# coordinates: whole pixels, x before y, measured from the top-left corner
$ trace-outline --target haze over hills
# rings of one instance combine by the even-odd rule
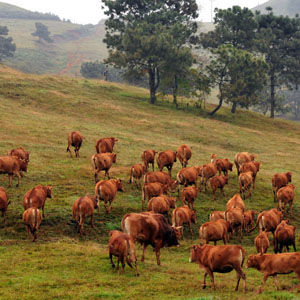
[[[296,14],[300,14],[300,1],[298,0],[271,0],[261,5],[257,6],[252,9],[252,11],[258,10],[262,13],[266,13],[265,7],[272,7],[273,9],[274,14],[279,15],[287,15],[291,17],[295,17]]]

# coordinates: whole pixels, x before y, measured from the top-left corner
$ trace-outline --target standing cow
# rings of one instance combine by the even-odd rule
[[[29,233],[30,231],[33,236],[33,243],[37,238],[37,231],[41,223],[42,219],[41,213],[40,212],[38,208],[34,207],[29,207],[31,208],[26,209],[23,214],[23,221],[26,226],[27,232],[27,237],[29,237]]]
[[[157,162],[158,167],[161,172],[165,166],[168,170],[170,176],[171,178],[171,173],[174,162],[176,162],[176,159],[177,153],[172,151],[173,150],[165,150],[167,151],[160,152],[158,153]]]
[[[276,194],[279,189],[285,186],[292,181],[292,173],[290,172],[286,172],[288,173],[277,173],[273,175],[272,180],[272,187],[274,198],[274,202],[276,202]]]
[[[108,137],[110,138],[102,138],[97,141],[96,146],[96,152],[99,153],[111,153],[113,152],[114,144],[119,140],[113,137]]]
[[[100,171],[105,171],[105,176],[106,176],[110,179],[109,171],[112,166],[113,163],[116,163],[116,154],[114,153],[100,153],[92,156],[91,160],[94,172],[95,183],[96,182],[98,181],[98,175]]]
[[[5,189],[2,187],[0,187],[0,211],[2,212],[2,216],[4,219],[4,224],[6,224],[6,213],[8,206],[10,203],[10,201],[8,201],[8,196]]]
[[[180,146],[179,146],[177,150],[177,157],[179,160],[182,166],[182,168],[186,168],[188,162],[192,155],[191,149],[188,145],[184,144]]]
[[[77,157],[79,157],[79,150],[82,144],[83,138],[82,134],[78,131],[73,131],[69,133],[68,137],[68,141],[67,152],[69,152],[71,158],[72,156],[72,155],[71,151],[70,146],[72,146],[76,149],[74,149],[75,155]]]
[[[152,170],[154,173],[154,164],[155,156],[157,152],[158,151],[152,150],[146,150],[142,153],[141,158],[142,160],[146,169],[147,172],[148,170],[149,163],[150,164],[152,164]]]

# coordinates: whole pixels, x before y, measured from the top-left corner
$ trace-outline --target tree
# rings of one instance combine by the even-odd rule
[[[169,57],[169,52],[173,50],[174,45],[180,45],[192,39],[192,34],[196,32],[197,28],[197,24],[193,20],[197,19],[197,5],[195,0],[164,0],[152,1],[138,0],[134,1],[130,0],[102,0],[106,8],[105,14],[109,17],[105,22],[106,28],[106,36],[104,41],[109,49],[109,57],[107,62],[111,63],[118,67],[125,67],[129,70],[141,73],[147,72],[148,76],[150,96],[150,103],[154,104],[156,101],[156,92],[160,84],[161,74],[162,69]],[[181,35],[178,35],[178,30],[179,26],[181,31]]]
[[[32,36],[37,36],[39,39],[39,41],[43,40],[49,43],[52,43],[53,41],[50,37],[50,33],[47,26],[39,22],[37,22],[35,23],[36,31],[32,33]]]
[[[95,62],[84,62],[81,66],[80,72],[84,78],[98,78],[103,77],[105,70],[105,65],[102,63],[98,61],[93,61]]]
[[[0,26],[0,62],[3,58],[7,57],[11,57],[13,56],[16,49],[16,45],[12,42],[14,40],[10,37],[6,37],[8,34],[8,28],[5,26]]]

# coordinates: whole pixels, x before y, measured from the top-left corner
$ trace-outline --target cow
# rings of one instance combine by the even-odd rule
[[[144,177],[144,183],[150,183],[157,182],[168,185],[169,189],[173,192],[176,188],[178,184],[177,181],[173,180],[168,173],[160,171],[156,171],[154,172],[147,172]]]
[[[239,193],[235,194],[230,200],[229,199],[226,205],[226,210],[228,210],[232,208],[239,208],[243,210],[243,211],[245,210],[245,206],[244,202],[241,197]]]
[[[254,161],[255,157],[255,155],[254,154],[250,154],[247,152],[240,152],[235,155],[234,162],[236,166],[237,170],[237,174],[239,177],[240,173],[240,168],[242,165],[242,164],[247,162]]]
[[[115,143],[119,140],[113,137],[108,137],[110,138],[103,138],[99,139],[96,143],[96,152],[99,153],[112,153]]]
[[[115,268],[115,265],[112,258],[113,256],[117,256],[118,257],[117,266],[117,271],[119,268],[119,262],[121,262],[121,269],[120,273],[122,274],[124,270],[125,264],[125,259],[127,263],[132,269],[132,262],[135,266],[136,274],[136,276],[140,276],[137,267],[137,261],[136,250],[134,242],[131,236],[125,233],[121,232],[117,230],[114,230],[109,232],[109,236],[110,236],[108,247],[109,251],[109,257],[113,268]]]
[[[122,230],[133,238],[134,242],[136,241],[140,242],[143,246],[143,252],[142,256],[141,261],[144,261],[145,257],[145,252],[148,245],[151,245],[156,253],[157,265],[160,265],[160,250],[162,247],[179,246],[178,240],[180,236],[181,228],[171,227],[164,218],[161,214],[149,213],[130,213],[125,215],[122,220],[121,223]]]
[[[188,207],[194,209],[194,201],[196,200],[197,194],[199,190],[200,189],[194,186],[187,186],[189,187],[185,187],[182,191],[182,199],[183,205],[186,205],[186,200],[188,204]]]
[[[146,169],[147,172],[148,170],[149,164],[152,164],[152,169],[154,173],[154,164],[155,156],[157,152],[158,151],[152,150],[146,150],[142,153],[141,158],[142,160]]]
[[[142,210],[144,209],[144,205],[146,198],[149,200],[150,198],[160,196],[160,195],[168,193],[169,186],[167,185],[169,184],[163,184],[159,182],[151,182],[149,183],[144,183],[142,190]]]
[[[263,231],[262,232],[261,231],[257,237],[256,237],[254,242],[258,253],[260,253],[260,255],[262,255],[266,253],[269,247],[270,243],[268,238],[269,232]]]
[[[102,180],[98,182],[95,186],[95,195],[96,201],[103,200],[106,213],[110,213],[110,212],[112,208],[112,203],[114,200],[118,191],[124,192],[123,184],[122,183],[121,179],[111,179],[107,180]],[[109,207],[106,206],[109,201]]]
[[[191,223],[197,224],[196,215],[196,214],[195,210],[190,209],[186,204],[185,206],[177,208],[174,209],[172,213],[172,226],[175,227],[180,227],[182,228],[182,232],[181,234],[183,237],[183,224],[188,224],[190,232],[193,236],[193,232],[191,227]]]
[[[6,224],[6,214],[8,206],[8,205],[12,202],[8,201],[8,196],[5,189],[2,187],[0,187],[0,211],[2,212],[2,216],[4,220],[4,224]]]
[[[219,171],[219,177],[223,171],[224,176],[228,176],[228,171],[232,171],[233,165],[227,158],[225,159],[218,159],[216,154],[212,154],[211,157],[211,163],[214,163],[216,166],[218,173]]]
[[[213,200],[216,200],[216,189],[217,191],[218,187],[225,198],[224,188],[227,183],[228,185],[228,176],[221,175],[219,176],[216,175],[210,179],[210,183],[212,191],[213,196]]]
[[[161,195],[161,196],[151,198],[148,203],[147,211],[153,211],[154,213],[158,213],[162,214],[166,216],[169,223],[170,223],[170,215],[169,215],[171,208],[176,208],[176,198],[172,197],[169,197],[165,195]]]
[[[109,180],[110,178],[109,171],[112,166],[113,163],[116,163],[116,154],[114,153],[100,153],[92,156],[91,160],[94,172],[94,176],[96,184],[98,181],[98,173],[103,170],[104,172],[105,170],[105,176],[107,176]]]
[[[205,192],[207,189],[207,181],[211,178],[215,176],[217,172],[217,169],[214,163],[209,163],[202,166],[199,176],[200,175],[201,177],[201,184],[204,184],[205,186]]]
[[[13,176],[17,176],[18,178],[18,182],[16,186],[17,187],[19,186],[20,182],[21,175],[20,174],[22,171],[27,172],[27,170],[28,162],[22,160],[15,156],[1,156],[0,159],[0,174],[8,174],[9,182],[9,187],[13,186],[12,185],[12,180]]]
[[[146,167],[144,165],[140,164],[134,164],[130,169],[130,177],[129,182],[131,185],[134,181],[134,178],[137,186],[137,180],[140,180],[146,171]]]
[[[289,184],[285,186],[280,188],[277,192],[278,205],[278,209],[281,210],[282,210],[282,202],[283,204],[283,210],[285,210],[286,203],[287,204],[289,204],[289,213],[292,214],[292,208],[295,195],[295,193],[294,191],[296,187],[292,184]]]
[[[297,276],[299,281],[300,281],[300,253],[294,252],[292,253],[271,254],[267,254],[259,255],[261,254],[253,255],[253,254],[249,256],[247,261],[246,268],[254,268],[263,273],[264,275],[262,283],[260,287],[257,292],[260,294],[263,290],[263,287],[266,281],[269,276],[274,276],[274,282],[276,286],[277,290],[279,290],[279,286],[277,278],[277,274],[288,274],[292,272],[295,272]],[[298,292],[300,292],[300,282],[298,284]]]
[[[177,174],[176,179],[177,177],[177,181],[180,185],[184,185],[186,187],[189,185],[195,184],[196,188],[197,187],[197,183],[198,177],[199,176],[202,169],[201,167],[188,167],[180,170]]]
[[[42,208],[42,212],[43,218],[45,217],[44,212],[44,208],[46,200],[46,198],[52,198],[52,186],[47,185],[47,186],[38,185],[25,193],[23,200],[23,206],[24,210],[26,210],[31,207]]]
[[[239,180],[240,192],[244,200],[246,197],[246,195],[245,194],[248,189],[248,197],[251,197],[251,186],[253,183],[253,173],[251,172],[247,172],[243,173],[240,173],[238,180]]]
[[[295,240],[295,233],[296,227],[294,226],[288,225],[286,220],[283,220],[277,227],[274,233],[274,252],[276,253],[280,252],[281,254],[284,246],[285,246],[287,251],[289,252],[289,246],[292,245],[294,249],[295,253],[297,250],[296,251]]]
[[[232,229],[233,233],[236,231],[237,233],[239,230],[240,234],[240,238],[243,238],[244,220],[244,212],[242,209],[238,208],[232,208],[230,209],[225,211],[225,220],[229,222]]]
[[[18,147],[20,148],[13,149],[10,151],[9,151],[8,155],[13,156],[15,156],[22,160],[26,161],[24,162],[29,162],[29,160],[30,152],[28,151],[24,151],[26,150],[22,147]]]
[[[282,187],[286,186],[287,184],[291,182],[292,178],[292,173],[290,172],[286,172],[288,173],[277,173],[273,175],[272,180],[272,187],[274,198],[274,202],[276,202],[276,194],[278,190]]]
[[[252,172],[253,181],[253,189],[255,189],[255,183],[257,174],[260,168],[261,163],[260,162],[252,161],[251,162],[247,162],[242,164],[240,168],[240,173],[251,172]]]
[[[209,216],[209,220],[211,221],[215,221],[220,219],[224,219],[225,221],[225,211],[213,211]]]
[[[248,210],[244,212],[244,230],[248,232],[249,230],[249,226],[251,230],[251,228],[252,228],[254,224],[253,224],[256,212],[255,210]]]
[[[235,291],[238,291],[239,284],[241,277],[244,281],[244,292],[246,292],[246,275],[243,273],[242,268],[245,258],[245,251],[242,246],[236,245],[223,245],[219,246],[205,245],[202,246],[198,245],[193,245],[190,249],[190,257],[189,262],[194,262],[198,264],[200,268],[203,268],[205,272],[204,274],[203,289],[207,288],[206,287],[206,277],[208,273],[212,283],[212,289],[215,290],[214,276],[213,274],[214,272],[221,273],[226,273],[230,272],[234,269],[237,274],[237,282],[236,286]]]
[[[224,244],[228,244],[227,243],[229,239],[228,233],[232,231],[231,224],[227,221],[223,219],[217,219],[219,220],[207,222],[202,225],[199,230],[199,236],[201,244],[205,242],[207,244],[211,241],[213,241],[215,246],[219,240],[223,240]]]
[[[188,160],[191,158],[192,154],[191,149],[188,145],[184,144],[180,146],[179,146],[177,150],[177,157],[179,160],[182,166],[182,168],[186,168],[188,163]]]
[[[69,152],[71,158],[72,156],[72,155],[71,151],[70,146],[72,146],[76,149],[74,149],[75,155],[77,157],[79,157],[79,150],[82,144],[84,136],[83,138],[82,134],[78,131],[73,131],[68,134],[68,143],[67,150],[65,151]]]
[[[165,150],[167,151],[160,152],[158,153],[157,162],[158,167],[161,172],[165,166],[168,170],[170,176],[171,178],[171,173],[174,162],[176,162],[176,160],[177,152],[173,152],[172,150]]]
[[[93,219],[94,213],[94,209],[97,209],[99,204],[94,196],[88,195],[83,196],[85,197],[79,197],[74,203],[72,207],[72,211],[73,217],[77,223],[79,227],[79,231],[81,236],[83,233],[84,221],[86,217],[91,216],[91,227],[94,228]]]
[[[29,233],[30,231],[33,236],[33,243],[37,238],[37,231],[41,223],[42,219],[42,217],[39,209],[35,207],[31,207],[27,209],[26,209],[23,214],[23,221],[26,226],[27,232],[27,238],[29,237]]]

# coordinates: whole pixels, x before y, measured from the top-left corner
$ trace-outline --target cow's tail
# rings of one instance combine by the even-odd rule
[[[96,165],[97,161],[96,155],[93,155],[91,159],[93,169],[96,170],[97,169]]]
[[[130,244],[128,239],[126,239],[127,248],[126,259],[127,264],[132,268],[134,267],[132,266],[130,258],[131,254],[131,249]]]
[[[33,220],[31,228],[31,233],[34,235],[37,229],[37,225],[38,221],[37,220],[37,208],[34,208],[33,211]]]
[[[129,214],[126,214],[123,218],[121,222],[121,227],[123,232],[129,234],[130,234],[130,226],[128,218]]]
[[[261,218],[262,217],[258,216],[255,226],[248,231],[249,233],[255,230],[259,224],[261,219]]]
[[[175,227],[176,225],[176,209],[174,209],[172,213],[172,226]]]
[[[145,188],[146,190],[145,185],[144,183],[142,190],[142,210],[145,202],[145,196],[146,198],[145,193]]]
[[[130,171],[130,175],[129,184],[132,184],[133,182],[133,167],[131,167]]]

